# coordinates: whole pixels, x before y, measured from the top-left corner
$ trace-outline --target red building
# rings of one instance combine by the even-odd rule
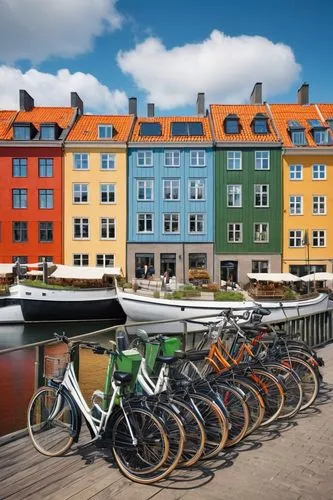
[[[82,102],[75,92],[71,94],[71,107],[34,107],[34,101],[26,91],[20,90],[20,111],[0,111],[0,262],[5,263],[15,262],[19,256],[21,263],[41,261],[42,256],[56,263],[63,263],[63,195],[62,191],[63,179],[63,143],[78,114],[83,112]]]

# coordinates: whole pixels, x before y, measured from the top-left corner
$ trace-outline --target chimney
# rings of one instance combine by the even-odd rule
[[[19,100],[20,110],[23,111],[29,111],[33,109],[34,107],[34,100],[29,94],[26,90],[20,89],[19,92]]]
[[[197,96],[197,115],[200,116],[204,116],[205,114],[205,95],[203,92],[199,92]]]
[[[79,115],[83,115],[84,111],[84,106],[83,102],[79,96],[76,92],[71,92],[70,95],[70,99],[71,107],[75,107],[78,108],[78,113]]]
[[[256,82],[254,86],[250,96],[250,104],[262,104],[262,82]]]
[[[130,98],[129,99],[129,114],[131,114],[135,116],[136,118],[137,114],[137,98],[133,97],[132,97]]]
[[[297,94],[298,104],[305,105],[309,103],[309,84],[305,83],[303,83],[301,87],[298,89]]]
[[[154,103],[148,103],[147,106],[147,116],[149,117],[153,117],[155,116]]]

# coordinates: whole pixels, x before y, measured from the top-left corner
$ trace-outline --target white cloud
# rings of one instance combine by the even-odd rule
[[[123,72],[131,75],[140,89],[147,92],[149,101],[155,102],[162,109],[194,104],[197,92],[205,92],[209,102],[237,103],[246,101],[255,82],[262,81],[265,97],[286,91],[299,76],[301,68],[296,62],[291,48],[281,43],[274,43],[264,37],[256,36],[228,36],[215,29],[209,37],[201,42],[167,49],[158,37],[150,37],[130,51],[119,51],[117,58],[118,64]]]
[[[121,27],[123,18],[116,8],[117,0],[0,0],[0,61],[10,64],[20,59],[27,59],[35,63],[42,61],[51,56],[71,57],[91,50],[94,37]]]
[[[79,72],[74,73],[70,73],[68,69],[61,69],[54,75],[49,73],[45,73],[32,69],[24,73],[17,69],[6,66],[0,66],[0,109],[18,109],[19,103],[19,89],[26,89],[35,100],[35,105],[54,106],[70,106],[70,91],[76,91],[83,101],[86,109],[99,112],[103,114],[109,114],[122,112],[126,112],[127,106],[127,97],[124,91],[116,90],[111,90],[106,86],[99,82],[92,74]]]

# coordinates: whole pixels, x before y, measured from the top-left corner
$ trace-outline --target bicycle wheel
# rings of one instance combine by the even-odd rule
[[[263,420],[265,413],[265,404],[263,398],[255,384],[254,384],[249,380],[244,380],[236,376],[232,378],[232,382],[235,386],[240,388],[244,392],[245,396],[245,401],[247,404],[249,411],[249,415],[250,419],[248,428],[245,435],[247,436],[260,426]]]
[[[59,456],[65,453],[71,446],[73,442],[74,415],[71,402],[66,394],[59,394],[55,388],[46,386],[40,388],[33,396],[28,406],[27,419],[27,424],[30,437],[35,448],[41,453],[48,456]]]
[[[115,460],[122,473],[128,478],[136,482],[143,484],[150,484],[162,479],[168,475],[174,467],[170,471],[170,467],[163,467],[168,458],[169,452],[169,441],[164,427],[161,421],[149,411],[141,408],[133,408],[125,415],[122,411],[116,419],[112,429],[112,449]],[[133,444],[131,433],[132,432],[137,442]]]
[[[266,426],[276,420],[282,410],[285,398],[283,389],[281,385],[275,377],[264,369],[253,368],[248,376],[257,386],[264,400],[265,406],[265,414],[261,425]]]
[[[319,382],[315,372],[312,366],[304,360],[292,356],[286,357],[280,360],[283,365],[295,371],[301,382],[303,392],[302,403],[300,410],[301,411],[309,407],[314,402],[318,395],[319,389]]]
[[[265,370],[268,369],[279,381],[284,389],[285,397],[283,408],[278,417],[278,419],[291,418],[297,414],[301,407],[303,392],[301,382],[300,380],[293,370],[279,363],[270,363],[264,363]]]

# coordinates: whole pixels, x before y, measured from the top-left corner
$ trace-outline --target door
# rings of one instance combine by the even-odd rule
[[[225,281],[228,282],[238,282],[238,261],[221,261],[220,264],[220,279]]]
[[[135,256],[135,277],[139,279],[145,277],[149,268],[154,268],[154,254],[146,253],[136,253]]]
[[[176,254],[174,253],[164,253],[160,255],[160,274],[162,277],[167,270],[169,274],[169,278],[176,275]]]

